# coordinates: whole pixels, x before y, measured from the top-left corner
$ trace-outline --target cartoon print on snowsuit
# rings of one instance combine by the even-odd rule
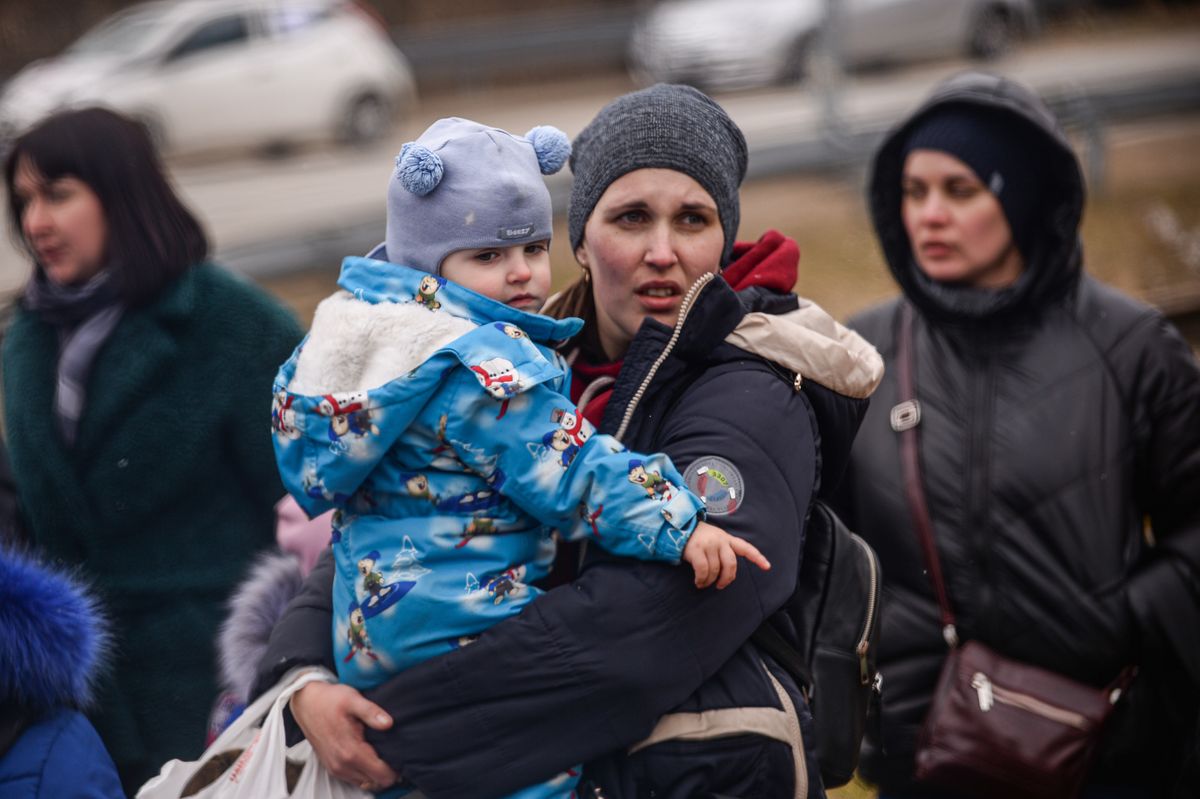
[[[542,438],[541,443],[544,448],[558,454],[553,458],[564,469],[569,467],[582,446],[595,430],[576,409],[555,408],[551,414],[551,421],[560,425],[546,433]]]
[[[561,428],[569,437],[574,445],[581,447],[595,430],[590,422],[586,421],[576,408],[569,409],[555,408],[551,414],[551,421],[559,424]]]
[[[430,449],[430,453],[433,457],[429,466],[438,469],[465,469],[465,466],[454,449],[446,438],[446,430],[449,417],[443,413],[437,425],[435,445]]]
[[[417,302],[424,307],[432,311],[437,310],[441,308],[441,303],[434,297],[437,293],[446,282],[444,278],[432,275],[426,275],[420,282],[414,297]]]
[[[364,614],[360,607],[355,603],[351,605],[347,637],[349,647],[344,659],[347,663],[361,652],[375,661],[379,659],[372,649],[366,629]]]
[[[524,338],[528,338],[528,336],[521,328],[511,324],[496,322],[495,326],[511,338],[517,339]]]
[[[645,463],[639,459],[631,459],[628,464],[628,481],[643,488],[650,499],[661,499],[669,501],[676,490],[675,486],[658,472],[651,469],[647,469]]]
[[[461,534],[462,540],[454,546],[459,549],[464,546],[473,538],[478,535],[495,535],[498,531],[496,520],[488,517],[475,517],[465,526]]]
[[[651,504],[626,489],[629,454],[611,437],[596,435],[565,397],[566,375],[561,358],[548,345],[574,334],[578,320],[552,320],[504,306],[449,282],[438,288],[439,313],[431,314],[413,298],[429,275],[407,268],[365,258],[348,258],[339,282],[344,291],[321,303],[308,339],[278,374],[275,390],[291,398],[300,438],[275,434],[276,455],[286,484],[310,515],[334,506],[347,508],[333,552],[336,570],[333,599],[339,679],[358,688],[371,688],[394,672],[446,651],[520,610],[541,592],[531,584],[547,574],[554,557],[554,529],[571,538],[594,537],[615,554],[676,563],[703,507],[699,499],[685,491]],[[305,417],[328,419],[329,397],[371,409],[373,430],[344,455],[329,451],[326,425],[305,422]],[[344,373],[352,362],[334,355],[323,361],[313,354],[353,351],[368,354],[396,348],[397,340],[420,346],[374,377]],[[314,344],[347,329],[346,317],[375,319],[367,328],[376,338]],[[664,456],[640,456],[664,479],[682,479]],[[368,492],[376,501],[369,514],[353,514],[354,498]],[[385,567],[403,536],[412,554]],[[559,449],[541,443],[553,433]],[[497,399],[509,406],[497,419]]]
[[[507,597],[511,596],[516,597],[525,587],[523,581],[526,571],[524,565],[513,569],[508,569],[497,575],[492,576],[483,586],[484,590],[493,597],[493,603],[498,605]]]
[[[413,587],[415,580],[395,580],[387,583],[383,572],[376,567],[381,556],[378,550],[373,550],[357,561],[357,569],[361,579],[361,588],[356,593],[364,618],[369,619],[382,613],[399,601]]]
[[[382,573],[374,569],[379,556],[378,551],[373,551],[358,562],[359,571],[363,579],[363,588],[371,597],[368,604],[375,605],[382,595],[386,595],[390,589],[384,586]]]
[[[359,393],[337,395],[329,394],[323,397],[318,409],[322,415],[329,417],[328,438],[335,443],[348,434],[353,434],[358,438],[379,433],[378,427],[371,422],[371,411],[364,406],[365,397]],[[291,397],[288,401],[290,407]]]
[[[300,433],[295,427],[295,412],[290,408],[294,398],[290,396],[285,392],[277,392],[274,397],[272,407],[272,429],[281,434],[293,439],[299,438]]]
[[[569,435],[563,430],[557,428],[543,435],[542,444],[548,449],[558,453],[557,461],[564,469],[569,468],[579,450],[579,446],[573,443]]]
[[[405,479],[405,485],[408,492],[409,496],[417,498],[424,499],[436,504],[437,498],[430,492],[428,478],[422,474],[415,474]]]
[[[480,383],[489,394],[496,399],[501,401],[501,406],[496,418],[501,419],[508,409],[509,400],[522,390],[520,375],[511,362],[503,358],[492,358],[471,367]]]

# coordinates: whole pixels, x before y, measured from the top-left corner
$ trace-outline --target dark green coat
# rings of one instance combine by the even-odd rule
[[[208,712],[216,694],[214,640],[224,601],[255,552],[273,541],[273,505],[284,492],[276,471],[269,431],[272,377],[302,336],[296,321],[282,306],[248,283],[208,263],[190,270],[150,306],[126,313],[94,362],[75,448],[65,449],[56,430],[53,403],[58,345],[55,329],[24,310],[17,312],[3,344],[3,380],[7,442],[31,541],[57,560],[80,565],[99,590],[115,623],[117,655],[93,719],[131,792],[171,757],[194,758],[202,751]]]

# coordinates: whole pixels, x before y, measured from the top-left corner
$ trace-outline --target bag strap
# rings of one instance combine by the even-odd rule
[[[750,639],[762,653],[769,656],[797,682],[799,688],[807,694],[813,684],[812,674],[807,661],[792,643],[790,643],[766,618],[752,634]]]
[[[901,303],[898,336],[897,367],[898,390],[900,402],[892,408],[890,416],[891,426],[900,436],[900,454],[906,497],[929,577],[939,605],[944,640],[952,649],[958,645],[954,613],[950,605],[936,546],[923,483],[920,465],[917,428],[921,419],[921,407],[917,398],[915,380],[915,361],[913,353],[913,312],[911,304],[906,301]]]

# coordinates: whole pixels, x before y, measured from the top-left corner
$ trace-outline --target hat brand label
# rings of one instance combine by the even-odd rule
[[[532,234],[536,226],[532,223],[527,225],[502,227],[498,232],[498,238],[505,240],[509,240],[523,238]]]

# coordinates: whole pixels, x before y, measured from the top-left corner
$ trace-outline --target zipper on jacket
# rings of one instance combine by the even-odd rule
[[[1085,731],[1091,726],[1087,718],[1081,714],[1054,705],[1032,696],[1003,687],[994,683],[983,672],[977,672],[972,675],[971,686],[976,690],[980,711],[989,712],[996,701],[1065,725]]]
[[[681,303],[679,313],[672,334],[663,350],[654,362],[626,408],[622,421],[614,437],[618,441],[622,440],[637,407],[658,370],[668,357],[676,344],[687,316],[696,297],[702,288],[718,276],[714,271],[703,275],[689,288]]]
[[[878,568],[875,552],[857,535],[851,532],[851,537],[867,556],[870,574],[870,585],[867,610],[863,629],[855,651],[859,659],[861,685],[871,684],[872,679],[867,659],[869,644],[869,636],[874,624],[878,596]]]

